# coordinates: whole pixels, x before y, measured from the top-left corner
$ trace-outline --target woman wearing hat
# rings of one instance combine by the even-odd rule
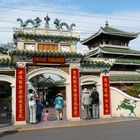
[[[57,119],[59,120],[63,120],[63,113],[64,101],[61,93],[58,93],[57,97],[56,97],[54,102],[57,115]]]

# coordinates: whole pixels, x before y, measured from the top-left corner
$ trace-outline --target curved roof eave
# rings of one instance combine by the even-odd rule
[[[136,34],[132,33],[134,34],[130,33],[125,32],[127,33],[123,32],[122,33],[116,32],[109,33],[111,32],[106,32],[103,27],[100,27],[99,31],[89,37],[88,38],[81,41],[79,41],[83,44],[81,45],[86,45],[87,41],[88,43],[89,41],[103,33],[103,34],[112,35],[117,35],[129,38],[132,38],[129,40],[134,39],[140,34],[138,33],[134,33]]]
[[[127,51],[126,53],[124,52],[119,51],[121,52],[108,51],[104,50],[106,48],[101,48],[100,46],[100,50],[102,53],[109,54],[116,54],[121,55],[125,55],[129,56],[127,55],[136,56],[140,56],[140,50],[139,52],[138,50],[139,53],[135,53],[129,52]],[[132,50],[128,49],[126,49],[130,51]],[[114,47],[114,49],[115,49],[115,48]]]
[[[135,63],[130,63],[132,62],[128,63],[120,63],[122,62],[118,63],[120,62],[115,62],[115,64],[119,64],[126,65],[138,65],[139,67],[140,63],[139,64]]]
[[[115,54],[122,55],[120,54],[125,55],[129,56],[128,55],[136,56],[140,56],[140,54],[134,54],[130,53],[132,54],[124,53],[119,53],[111,52],[107,52],[102,50],[101,52],[107,54]]]
[[[99,31],[85,39],[80,41],[82,44],[83,45],[87,45],[84,43],[86,43],[97,36],[101,34],[103,30],[102,29],[101,27],[99,30]]]
[[[140,81],[122,81],[124,80],[120,81],[119,80],[117,81],[118,80],[114,81],[110,80],[111,85],[112,84],[116,84],[121,82],[122,83],[140,83]]]
[[[88,52],[88,55],[87,53],[85,58],[90,58],[88,57],[93,56],[93,53],[95,55],[99,53],[100,53],[100,48],[99,47],[95,48]],[[97,51],[94,53],[92,52]]]

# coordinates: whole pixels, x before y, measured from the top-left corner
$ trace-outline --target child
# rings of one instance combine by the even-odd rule
[[[49,119],[49,111],[47,109],[45,113],[43,113],[42,120],[44,121],[48,121]]]

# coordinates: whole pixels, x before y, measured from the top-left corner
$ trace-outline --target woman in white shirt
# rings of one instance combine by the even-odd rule
[[[33,90],[31,89],[29,89],[28,99],[29,101],[29,112],[30,122],[31,124],[35,124],[36,122],[36,96]]]

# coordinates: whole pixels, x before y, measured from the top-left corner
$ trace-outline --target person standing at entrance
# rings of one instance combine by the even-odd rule
[[[86,89],[88,88],[84,88],[83,93],[82,100],[82,104],[84,107],[84,109],[86,113],[86,118],[84,119],[89,119],[90,117],[90,109],[89,111],[90,107],[89,109],[90,105],[90,95],[88,90]]]
[[[91,93],[91,98],[92,110],[93,116],[92,114],[93,118],[97,119],[98,117],[99,119],[99,94],[97,90],[96,91],[96,87],[93,87],[93,91]]]
[[[43,105],[38,97],[36,100],[36,118],[37,122],[40,122],[41,120],[43,109]]]
[[[58,93],[57,97],[56,97],[54,102],[57,116],[58,121],[59,120],[63,120],[63,110],[64,104],[64,100],[61,93]]]
[[[31,89],[29,89],[28,99],[29,101],[29,119],[30,117],[29,121],[31,124],[35,124],[36,122],[36,97],[34,91]]]

